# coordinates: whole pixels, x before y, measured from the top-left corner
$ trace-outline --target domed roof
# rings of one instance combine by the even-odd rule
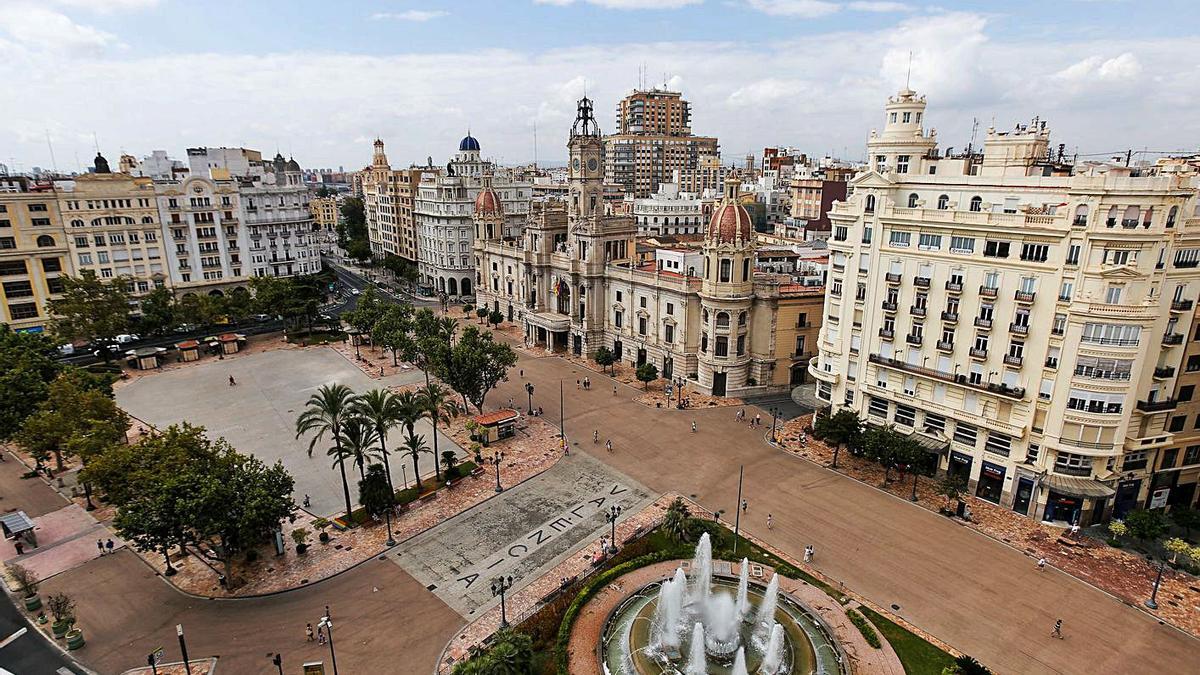
[[[478,216],[498,216],[503,215],[503,210],[501,201],[497,194],[490,186],[486,186],[478,194],[475,201],[475,214]]]
[[[301,167],[293,158],[289,158],[286,164],[287,171],[293,172],[297,172],[301,171]]]
[[[719,245],[724,244],[741,244],[751,242],[753,237],[753,223],[750,214],[738,201],[737,196],[741,181],[728,177],[725,182],[725,198],[715,209],[706,234],[707,240],[711,243]]]
[[[480,148],[479,142],[469,133],[461,140],[458,148],[460,152],[472,151],[479,152]]]

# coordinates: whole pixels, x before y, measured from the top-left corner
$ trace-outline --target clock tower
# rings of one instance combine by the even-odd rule
[[[581,226],[587,230],[596,217],[603,215],[603,143],[598,125],[593,115],[593,102],[585,96],[578,102],[577,117],[572,127],[569,143],[569,191],[570,197],[569,210],[571,231]]]

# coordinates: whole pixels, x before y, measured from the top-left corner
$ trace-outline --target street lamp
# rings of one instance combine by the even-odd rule
[[[506,616],[506,592],[512,588],[513,580],[511,576],[506,577],[502,576],[497,578],[492,582],[491,587],[493,597],[499,596],[501,599],[501,629],[507,628],[508,624]]]
[[[393,536],[391,517],[395,504],[395,494],[389,489],[388,495],[389,497],[387,507],[385,510],[385,517],[388,536],[386,543],[387,547],[394,547],[397,543]]]
[[[911,491],[910,501],[914,502],[918,501],[917,490],[917,485],[918,477],[917,472],[914,466],[910,462],[909,469],[913,473],[912,493]]]
[[[1160,564],[1153,587],[1152,594],[1150,598],[1145,602],[1145,606],[1153,610],[1157,610],[1158,606],[1156,599],[1157,592],[1158,592],[1165,564],[1165,560],[1159,560]]]
[[[336,660],[336,655],[334,645],[333,626],[332,621],[327,607],[326,615],[321,618],[319,622],[319,627],[322,627],[326,630],[331,658],[333,671],[333,675],[338,675],[338,670]]]
[[[496,451],[492,459],[495,469],[496,483],[495,492],[499,493],[503,491],[500,478],[500,467],[503,456],[502,452]]]
[[[615,525],[622,510],[621,506],[617,505],[613,505],[605,514],[606,521],[610,523],[610,538],[609,553],[613,554],[617,553],[617,548],[615,544]]]
[[[534,385],[530,382],[526,382],[525,387],[528,399],[528,411],[531,416],[533,411],[532,400],[532,396],[535,389]]]
[[[778,407],[772,407],[768,409],[772,416],[772,425],[770,438],[772,443],[776,443],[776,427],[777,421],[782,412]]]

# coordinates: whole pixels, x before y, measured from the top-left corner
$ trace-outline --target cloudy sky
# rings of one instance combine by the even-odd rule
[[[540,160],[562,159],[575,101],[584,91],[596,100],[601,128],[612,130],[616,102],[645,76],[648,83],[680,88],[693,105],[693,130],[719,137],[726,161],[768,145],[792,145],[813,153],[861,157],[868,130],[881,123],[884,98],[903,86],[911,55],[911,84],[930,99],[927,121],[938,129],[942,146],[962,147],[969,139],[973,118],[1004,129],[1038,115],[1050,122],[1055,141],[1081,153],[1110,153],[1128,148],[1167,151],[1200,148],[1200,11],[1195,0],[1011,0],[1000,2],[945,0],[938,6],[902,1],[796,0],[371,0],[343,3],[305,0],[0,0],[0,161],[18,169],[51,165],[48,135],[60,170],[74,170],[94,154],[93,135],[108,157],[163,149],[178,157],[188,145],[239,145],[294,155],[304,166],[360,167],[369,161],[371,139],[383,137],[394,167],[432,157],[443,162],[469,126],[487,156],[509,164],[533,159],[536,126]]]

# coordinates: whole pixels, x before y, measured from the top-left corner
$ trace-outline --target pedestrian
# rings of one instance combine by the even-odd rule
[[[105,554],[104,545],[103,541],[99,538],[96,543],[99,551],[99,555],[102,556]]]
[[[696,433],[698,429],[696,421],[693,420],[691,424],[691,429],[693,433]]]
[[[812,562],[814,554],[814,549],[812,545],[806,545],[804,552],[803,562],[807,564]]]
[[[581,387],[581,380],[577,378],[577,389],[580,389]]]
[[[1037,566],[1040,571],[1044,571],[1046,564],[1046,559],[1042,556],[1037,562]]]
[[[523,380],[523,369],[519,369],[519,375]]]
[[[112,554],[114,547],[114,542],[110,537],[105,544],[106,554]]]
[[[617,395],[617,387],[614,383],[613,390],[613,394],[614,396]]]
[[[1071,526],[1070,531],[1070,536],[1075,539],[1081,527],[1076,523]]]
[[[19,556],[23,554],[24,550],[24,546],[21,540],[19,539],[14,541],[14,547],[17,555]]]
[[[744,515],[747,511],[748,507],[748,503],[746,499],[743,499],[741,503],[741,508]]]
[[[306,640],[308,642],[314,641],[314,630],[311,623],[308,623],[305,630]]]
[[[739,410],[736,414],[736,415],[735,419],[739,422],[743,420],[745,415],[745,413],[744,409],[739,409]]]
[[[308,509],[311,505],[311,503],[310,496],[306,493],[304,495],[303,502],[303,506]]]
[[[510,396],[508,400],[508,406],[510,409],[514,407],[514,400],[512,396]]]
[[[1063,620],[1060,618],[1056,620],[1052,633],[1050,635],[1051,637],[1055,637],[1059,639],[1064,639],[1062,632],[1062,628]]]
[[[228,378],[229,386],[235,386],[236,384],[234,377],[231,374]]]
[[[761,426],[761,415],[756,413],[754,420],[755,426]]]
[[[383,377],[385,372],[384,367],[382,364],[380,367],[380,377]]]
[[[773,522],[773,518],[771,513],[768,513],[767,520],[767,526],[769,530],[772,529]]]
[[[807,438],[805,432],[801,431],[799,435],[799,440],[802,445],[806,445],[807,441]]]
[[[611,439],[607,439],[606,442],[606,449],[608,452],[612,452],[613,448],[612,442]]]
[[[594,430],[593,435],[593,443],[597,443],[598,441],[598,430]]]
[[[544,415],[544,411],[542,406],[538,406],[537,410],[538,412],[538,416],[542,416]]]
[[[324,625],[319,624],[317,630],[317,638],[318,644],[322,645],[326,644],[326,637]]]
[[[585,390],[591,389],[590,388],[590,378],[585,376],[583,380],[583,386]]]

